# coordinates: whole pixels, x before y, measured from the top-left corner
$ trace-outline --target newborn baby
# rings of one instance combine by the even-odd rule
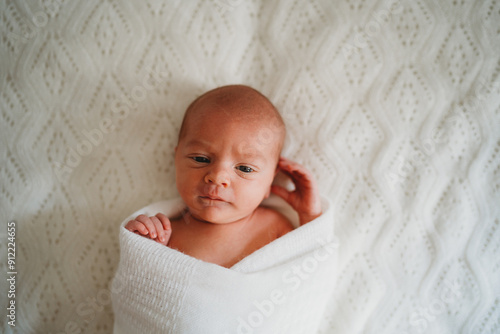
[[[178,191],[186,206],[182,216],[169,218],[161,213],[150,217],[140,215],[126,224],[127,229],[196,258],[229,268],[258,249],[292,230],[293,226],[284,216],[260,204],[272,192],[281,197],[297,211],[301,225],[321,216],[321,204],[315,181],[310,173],[302,166],[280,156],[285,134],[285,126],[277,110],[265,96],[250,87],[239,85],[231,85],[217,88],[204,94],[191,103],[185,114],[175,151],[176,183]],[[271,183],[279,170],[291,178],[295,186],[293,192]]]

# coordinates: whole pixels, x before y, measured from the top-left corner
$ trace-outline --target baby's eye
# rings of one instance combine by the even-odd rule
[[[254,171],[251,167],[245,166],[238,166],[237,169],[245,173],[250,173]]]
[[[194,157],[190,157],[195,161],[201,163],[208,163],[211,161],[208,158],[200,156],[196,156]]]

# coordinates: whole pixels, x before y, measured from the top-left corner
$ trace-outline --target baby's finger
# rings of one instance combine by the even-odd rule
[[[168,217],[161,213],[158,213],[156,216],[161,222],[163,226],[164,231],[163,231],[165,239],[164,241],[166,245],[167,244],[169,240],[172,233],[172,230],[170,221],[168,218]]]
[[[157,236],[156,232],[156,228],[150,218],[142,214],[135,219],[138,221],[144,224],[147,229],[149,232],[149,234],[150,238],[155,239]]]
[[[288,177],[292,179],[292,181],[295,177],[295,176],[289,165],[286,164],[281,162],[278,165],[279,171],[280,171]]]
[[[284,188],[280,186],[276,185],[272,185],[271,188],[271,192],[277,195],[282,198],[287,202],[289,202],[289,198],[291,193]]]
[[[281,158],[279,164],[280,168],[284,171],[309,178],[311,178],[311,175],[309,171],[302,165],[296,162],[289,160],[285,158]]]
[[[156,216],[161,222],[163,226],[163,229],[167,231],[167,230],[171,230],[171,225],[170,221],[168,217],[162,213],[158,213]]]
[[[125,226],[126,229],[132,232],[138,232],[143,235],[147,235],[149,233],[146,227],[142,223],[135,220],[130,220]]]
[[[151,216],[150,218],[154,225],[158,239],[161,241],[159,242],[164,242],[165,238],[164,235],[163,228],[162,224],[158,218],[154,216]]]
[[[301,165],[297,163],[285,160],[280,160],[279,166],[281,171],[292,179],[292,180],[297,187],[303,189],[301,188],[314,187],[315,181],[310,172],[306,168]]]

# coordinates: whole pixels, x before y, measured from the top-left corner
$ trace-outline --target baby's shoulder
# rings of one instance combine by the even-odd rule
[[[278,237],[279,237],[289,232],[294,229],[293,225],[291,223],[284,215],[277,211],[269,207],[263,206],[259,206],[257,210],[259,211],[259,215],[261,219],[267,222],[272,229],[277,231]]]

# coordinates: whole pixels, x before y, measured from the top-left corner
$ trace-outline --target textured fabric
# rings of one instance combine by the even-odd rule
[[[317,332],[322,321],[326,305],[335,286],[335,279],[338,273],[337,258],[338,244],[333,235],[333,211],[329,202],[323,198],[323,214],[318,218],[292,231],[248,256],[229,269],[214,264],[201,261],[137,235],[122,227],[131,219],[139,214],[152,215],[161,212],[172,218],[180,213],[179,200],[166,201],[153,204],[134,213],[121,224],[120,235],[120,263],[112,285],[112,298],[115,321],[114,334],[124,334],[144,332],[149,333],[312,333]]]
[[[1,254],[7,254],[7,221],[17,221],[16,328],[2,322],[0,332],[35,333],[112,333],[113,322],[109,285],[119,262],[118,224],[132,211],[160,200],[175,198],[173,151],[183,112],[191,100],[208,89],[231,83],[250,84],[271,98],[282,114],[288,129],[284,155],[306,165],[318,179],[321,193],[332,200],[339,244],[339,275],[321,332],[326,333],[496,333],[500,332],[500,141],[500,2],[493,0],[459,1],[323,0],[302,1],[228,0],[198,1],[97,1],[14,1],[0,0],[0,176]],[[1,255],[0,304],[7,306],[6,255]],[[0,307],[0,316],[5,319],[6,307]]]

